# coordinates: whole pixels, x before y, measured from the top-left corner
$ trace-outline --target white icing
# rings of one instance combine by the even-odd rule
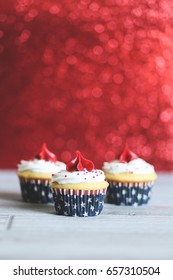
[[[52,180],[52,182],[56,182],[59,184],[69,184],[87,182],[101,182],[105,180],[105,176],[103,171],[102,170],[94,169],[90,172],[88,172],[85,168],[83,171],[79,171],[69,172],[65,170],[63,170],[53,175]]]
[[[40,159],[36,159],[28,161],[22,160],[20,164],[18,164],[18,170],[19,172],[28,171],[34,172],[47,173],[51,173],[53,174],[59,172],[61,170],[66,168],[66,167],[65,163],[59,161],[55,162],[47,161]]]
[[[103,169],[106,173],[115,174],[121,173],[128,172],[136,174],[150,174],[154,172],[155,172],[154,168],[153,166],[142,159],[141,158],[137,158],[127,163],[122,163],[118,160],[115,160],[111,162],[105,162],[103,166]]]

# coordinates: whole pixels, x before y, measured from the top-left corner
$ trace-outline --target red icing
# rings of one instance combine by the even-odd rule
[[[48,161],[56,162],[57,160],[57,159],[56,155],[49,151],[45,142],[44,144],[43,142],[41,150],[39,153],[39,154],[36,155],[35,158],[40,159],[42,159]]]
[[[125,163],[125,162],[129,162],[133,160],[138,158],[138,156],[129,149],[128,145],[126,145],[123,152],[122,153],[119,158],[120,162]]]
[[[89,171],[92,171],[94,169],[94,165],[93,162],[84,158],[79,151],[76,151],[76,157],[66,165],[66,170],[70,172],[77,171],[81,171],[85,169]]]

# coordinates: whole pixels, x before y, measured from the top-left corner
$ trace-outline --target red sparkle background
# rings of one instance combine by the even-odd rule
[[[93,160],[97,167],[101,167],[104,160],[113,160],[121,151],[127,141],[133,151],[141,157],[155,165],[157,170],[173,170],[173,2],[169,0],[92,0],[52,0],[48,1],[32,0],[1,1],[0,1],[0,132],[0,168],[15,168],[17,163],[22,159],[30,159],[39,149],[42,142],[46,142],[51,151],[57,154],[59,160],[67,162],[74,156],[74,151],[78,149],[88,158]]]

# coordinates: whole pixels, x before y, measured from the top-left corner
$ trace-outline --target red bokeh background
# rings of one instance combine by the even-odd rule
[[[0,134],[0,168],[15,168],[17,163],[22,159],[31,159],[38,151],[42,142],[46,142],[51,151],[57,154],[59,160],[67,162],[73,157],[76,149],[80,150],[85,157],[92,159],[97,167],[101,167],[104,160],[109,161],[117,157],[127,141],[133,151],[141,157],[155,165],[158,171],[173,170],[173,2],[169,0],[92,0],[44,0],[16,0],[4,1],[0,0]]]

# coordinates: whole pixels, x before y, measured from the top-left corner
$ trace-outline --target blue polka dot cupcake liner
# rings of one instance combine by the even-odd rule
[[[117,205],[138,206],[142,205],[147,204],[150,199],[153,185],[154,185],[154,182],[146,182],[126,183],[109,181],[109,185],[107,189],[106,198],[106,202],[109,203]]]
[[[38,203],[53,203],[53,197],[52,192],[50,186],[50,180],[42,179],[28,179],[19,177],[21,189],[22,197],[25,202]]]
[[[97,190],[93,191],[77,190],[73,190],[63,189],[53,188],[52,191],[55,205],[55,209],[58,215],[85,217],[91,216],[95,216],[99,215],[102,211],[106,194],[106,189]]]

